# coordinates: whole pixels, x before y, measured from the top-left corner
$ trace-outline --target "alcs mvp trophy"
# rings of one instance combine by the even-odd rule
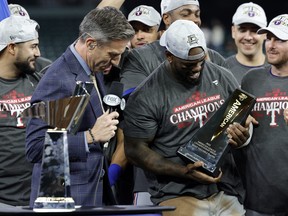
[[[93,83],[89,83],[78,81],[76,84],[76,88],[73,96],[53,101],[39,102],[23,111],[22,116],[25,117],[40,118],[46,122],[51,129],[48,129],[45,135],[45,140],[43,149],[42,166],[40,185],[37,198],[34,204],[33,210],[37,212],[66,211],[71,211],[75,210],[75,204],[70,191],[70,170],[69,165],[68,142],[67,133],[75,134],[77,131],[87,104],[88,104],[90,97],[89,93],[92,89]]]
[[[202,127],[195,133],[190,141],[186,144],[178,149],[177,154],[182,158],[189,163],[199,161],[204,162],[204,166],[200,169],[207,174],[214,177],[219,175],[219,169],[224,158],[230,147],[227,136],[225,132],[229,125],[235,122],[242,124],[244,124],[246,119],[248,116],[256,101],[254,96],[249,94],[241,89],[236,89],[228,99],[224,103]]]

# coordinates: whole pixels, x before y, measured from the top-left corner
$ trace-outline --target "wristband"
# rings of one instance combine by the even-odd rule
[[[117,164],[111,164],[108,169],[108,176],[110,184],[110,186],[111,186],[115,185],[121,174],[122,169],[121,166],[120,166]]]
[[[92,143],[95,144],[96,142],[93,134],[91,130],[91,128],[89,128],[88,131],[92,139]]]

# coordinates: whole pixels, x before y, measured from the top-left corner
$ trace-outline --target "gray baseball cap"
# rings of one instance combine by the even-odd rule
[[[20,5],[18,4],[9,4],[8,7],[10,11],[11,15],[16,15],[30,19],[30,17],[26,9]]]
[[[31,40],[38,39],[39,35],[38,34],[38,29],[40,28],[39,24],[35,21],[31,19],[24,18],[20,16],[11,15],[11,16],[6,18],[0,22],[0,51],[2,51],[8,44],[13,43],[17,43],[26,42]]]
[[[206,42],[204,34],[200,28],[192,21],[186,20],[177,20],[172,23],[169,27],[163,34],[160,39],[160,45],[165,46],[167,50],[177,57],[181,59],[188,60],[196,60],[201,58],[205,56],[207,49]],[[197,47],[203,48],[203,52],[197,55],[193,56],[189,56],[189,50]]]
[[[128,16],[128,20],[129,22],[134,21],[138,21],[145,24],[145,25],[150,26],[160,25],[161,21],[161,17],[160,15],[153,7],[144,5],[140,5],[132,10],[129,14]]]
[[[163,15],[165,13],[169,12],[178,8],[185,5],[195,5],[199,7],[199,1],[197,0],[162,0],[161,3],[161,15]]]
[[[264,34],[268,32],[270,32],[280,39],[285,41],[288,40],[288,14],[281,14],[272,19],[267,27],[262,28],[257,31],[258,34]]]
[[[244,3],[239,6],[233,16],[232,21],[233,24],[238,25],[245,23],[251,23],[256,25],[260,27],[261,28],[263,28],[267,26],[267,21],[265,12],[261,6],[252,2],[248,2],[250,3]]]

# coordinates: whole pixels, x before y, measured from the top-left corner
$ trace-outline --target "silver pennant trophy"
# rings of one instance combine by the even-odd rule
[[[38,191],[38,195],[33,208],[34,212],[68,211],[72,211],[75,210],[75,204],[70,192],[70,170],[69,165],[68,142],[67,133],[75,134],[76,133],[81,122],[82,117],[90,98],[90,93],[93,87],[93,83],[87,82],[77,81],[74,96],[53,101],[41,102],[37,103],[23,111],[21,115],[23,117],[41,118],[43,120],[53,129],[48,129],[45,135],[45,141],[43,150],[42,165],[40,184]]]

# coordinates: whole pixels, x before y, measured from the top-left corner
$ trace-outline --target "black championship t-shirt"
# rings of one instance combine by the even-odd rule
[[[246,200],[245,204],[247,208],[267,214],[273,214],[281,212],[288,212],[288,208],[287,204],[288,200],[288,168],[287,164],[288,158],[288,126],[284,120],[283,111],[288,108],[288,77],[278,77],[271,74],[270,67],[255,69],[248,72],[242,79],[242,88],[257,97],[257,101],[252,111],[252,115],[260,124],[254,127],[253,135],[251,141],[247,147],[240,148],[236,160],[245,184],[247,192]]]
[[[32,165],[26,161],[25,154],[25,124],[22,118],[17,116],[26,108],[30,106],[30,101],[32,93],[34,90],[34,85],[26,77],[22,77],[16,80],[6,80],[0,79],[0,140],[0,165],[0,202],[12,205],[29,205],[29,200],[31,183],[30,182],[32,170]]]
[[[222,68],[210,62],[206,62],[202,72],[200,84],[198,85],[185,86],[171,77],[167,60],[151,74],[147,80],[140,85],[130,97],[126,106],[124,118],[125,122],[124,127],[124,135],[137,138],[148,138],[155,137],[154,141],[150,148],[164,157],[177,163],[185,164],[176,154],[177,149],[182,145],[188,142],[191,137],[207,120],[224,102],[227,97],[238,87],[238,83],[232,75]],[[168,177],[156,176],[150,173],[148,178],[150,182],[150,192],[152,196],[152,201],[156,204],[164,200],[175,197],[180,194],[191,194],[197,198],[204,198],[215,193],[220,189],[217,184],[204,185],[196,182],[179,179],[174,181]]]

